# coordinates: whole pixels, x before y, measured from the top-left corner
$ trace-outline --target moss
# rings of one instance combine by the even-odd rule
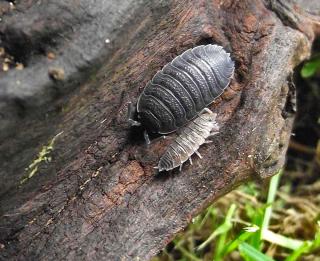
[[[48,145],[42,147],[40,151],[37,156],[29,166],[25,169],[27,173],[22,179],[20,182],[20,185],[24,184],[26,182],[30,179],[37,173],[39,165],[43,162],[45,162],[47,163],[51,161],[50,153],[52,152],[54,148],[54,144],[56,140],[63,132],[60,132],[52,138],[48,144]]]

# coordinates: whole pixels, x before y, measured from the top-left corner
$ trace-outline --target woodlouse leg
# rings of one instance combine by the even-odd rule
[[[195,153],[201,160],[202,158],[201,154],[197,151],[195,151]]]
[[[213,133],[218,133],[220,129],[220,126],[217,124],[215,124],[215,125],[211,130],[210,132]]]
[[[205,107],[201,113],[206,112],[212,114],[214,113],[210,110],[211,109],[206,108]]]
[[[144,134],[143,132],[144,138],[145,140],[147,145],[150,145],[151,143],[149,136],[146,130],[144,130]]]
[[[128,119],[128,120],[132,127],[133,126],[141,126],[141,123],[137,121],[130,119]]]
[[[220,132],[213,131],[209,133],[211,134],[207,137],[209,138],[219,133]]]
[[[189,159],[191,165],[193,165],[193,163],[191,157]]]
[[[168,136],[165,136],[165,135],[155,138],[151,140],[150,139],[148,134],[146,130],[144,132],[144,138],[147,146],[148,146],[153,143],[159,140],[165,139],[169,137],[170,138],[172,137]]]
[[[133,120],[133,116],[136,110],[135,106],[136,107],[137,106],[132,105],[131,101],[130,103],[129,101],[128,106],[127,119],[131,126],[140,126],[141,124],[140,122]]]
[[[150,142],[152,143],[159,140],[165,139],[169,136],[162,135],[164,136],[162,136],[155,138],[151,141]]]
[[[179,170],[181,173],[183,164],[182,162],[179,168]]]
[[[206,144],[214,142],[210,140],[206,140],[204,143]]]
[[[210,117],[212,117],[212,121],[215,121],[217,114],[212,112],[210,109],[206,108],[204,108],[200,113],[198,116],[204,120],[206,120],[200,115],[207,113],[208,113],[213,116]]]

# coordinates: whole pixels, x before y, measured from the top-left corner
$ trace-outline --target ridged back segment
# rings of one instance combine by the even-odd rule
[[[225,52],[221,46],[213,45],[207,45],[205,46],[199,46],[189,50],[178,56],[154,76],[152,80],[148,83],[137,104],[137,109],[142,122],[149,131],[156,132],[163,134],[169,133],[183,126],[192,119],[217,97],[219,96],[228,85],[233,74],[234,68],[234,63],[231,59],[229,54]],[[153,101],[146,101],[149,99]]]
[[[193,80],[195,81],[203,99],[204,103],[207,104],[211,103],[216,96],[214,93],[211,93],[210,86],[213,82],[211,69],[202,59],[198,57],[193,54],[192,50],[188,50],[182,54],[181,57],[185,62],[187,64],[189,64],[190,69],[189,69],[192,74]]]
[[[165,74],[164,70],[157,72],[157,74],[152,78],[152,83],[155,84],[162,86],[169,91],[175,96],[175,98],[179,100],[186,114],[186,118],[189,122],[194,116],[195,106],[195,104],[190,94],[183,86],[178,80],[168,74]]]
[[[189,124],[182,128],[181,133],[176,139],[168,148],[160,159],[158,166],[159,171],[170,170],[175,168],[181,165],[191,157],[199,148],[211,134],[212,131],[218,131],[218,126],[216,122],[215,123],[216,114],[210,113],[202,114],[189,123]]]
[[[169,111],[172,113],[173,117],[175,120],[175,125],[178,126],[182,126],[186,121],[186,113],[180,101],[170,90],[170,89],[165,88],[165,86],[160,85],[149,82],[145,90],[144,94],[147,95],[151,96],[160,101],[159,104],[161,104],[166,107],[164,109]]]
[[[163,68],[163,72],[170,74],[171,72],[171,76],[178,80],[189,93],[191,96],[196,106],[195,110],[197,110],[194,112],[199,112],[204,108],[205,104],[205,103],[198,85],[197,86],[197,81],[195,78],[194,71],[191,65],[183,60],[180,55],[178,56],[170,63]]]
[[[139,115],[141,119],[141,123],[149,130],[153,132],[169,132],[173,129],[176,129],[176,120],[170,109],[163,103],[163,101],[151,95],[147,95],[143,92],[138,103],[139,105]]]
[[[217,94],[218,97],[229,84],[234,71],[234,63],[231,59],[229,54],[225,52],[221,46],[213,45],[207,45],[205,46],[200,46],[193,49],[193,53],[203,61],[209,65],[211,69],[214,78],[214,82],[210,85]]]

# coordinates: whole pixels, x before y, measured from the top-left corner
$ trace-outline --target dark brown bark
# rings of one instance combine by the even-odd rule
[[[31,1],[16,2],[16,9],[4,8],[0,28],[1,45],[13,59],[26,65],[23,71],[12,69],[0,74],[1,139],[0,152],[0,216],[0,255],[3,259],[22,260],[135,260],[147,260],[155,254],[202,209],[240,184],[252,179],[263,180],[276,173],[283,165],[294,114],[295,89],[292,79],[293,69],[310,55],[312,42],[320,32],[320,5],[317,1],[300,4],[303,1],[242,1],[146,1],[66,1]],[[182,171],[157,175],[153,168],[170,140],[156,142],[148,148],[144,145],[141,130],[134,130],[126,123],[126,108],[129,101],[135,102],[141,90],[156,72],[176,55],[193,46],[208,43],[216,43],[225,47],[236,62],[235,78],[226,92],[210,108],[218,113],[218,121],[222,127],[213,144],[203,146],[200,150],[205,159],[195,159],[193,166],[186,164]],[[51,142],[54,148],[48,151],[52,161],[36,163],[40,152]]]

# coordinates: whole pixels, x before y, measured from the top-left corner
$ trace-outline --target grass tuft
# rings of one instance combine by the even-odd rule
[[[301,202],[297,201],[292,196],[290,203],[288,199],[290,191],[287,184],[282,185],[279,190],[280,180],[283,174],[281,169],[277,174],[272,177],[270,181],[267,194],[263,192],[260,187],[253,183],[249,183],[232,192],[221,199],[199,216],[195,217],[184,234],[179,234],[173,242],[162,252],[151,260],[156,261],[178,260],[183,261],[191,260],[194,261],[205,260],[217,261],[226,260],[265,261],[280,260],[290,261],[301,260],[302,256],[316,257],[320,252],[320,230],[319,225],[320,211],[318,208],[312,210],[314,220],[307,219],[312,223],[307,225],[316,227],[313,238],[308,240],[295,238],[286,231],[282,230],[286,223],[293,218],[296,212],[300,212],[301,215],[305,214],[306,220],[309,213],[302,213],[300,207]],[[283,209],[290,206],[288,212]],[[312,208],[316,208],[310,201]]]

